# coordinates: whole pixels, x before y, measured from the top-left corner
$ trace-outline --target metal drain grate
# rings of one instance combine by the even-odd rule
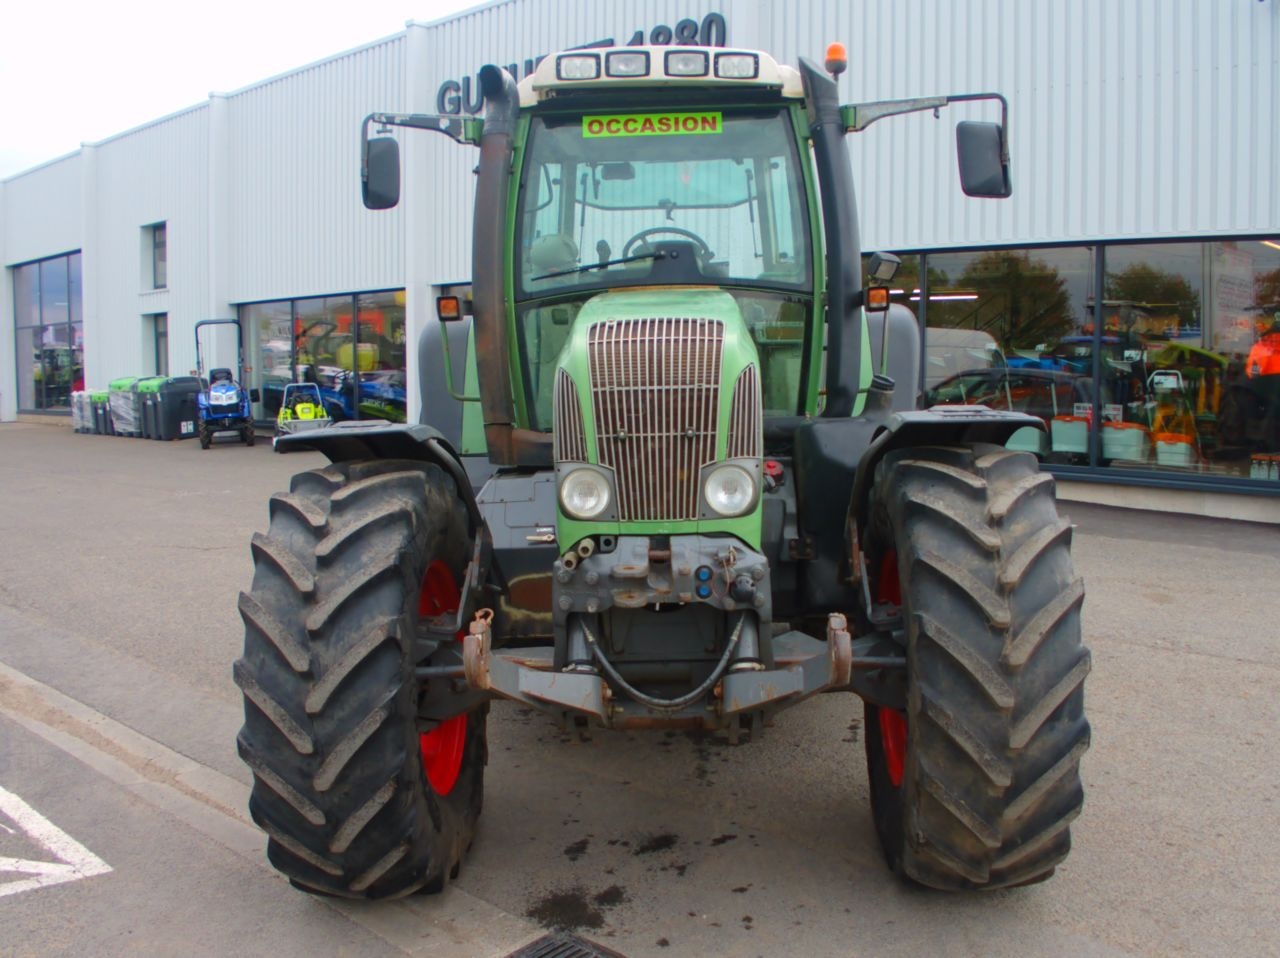
[[[505,958],[626,958],[619,953],[593,942],[568,933],[549,934],[510,954]]]

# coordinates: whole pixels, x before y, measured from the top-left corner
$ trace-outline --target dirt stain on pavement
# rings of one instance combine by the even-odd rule
[[[549,892],[532,904],[526,911],[525,915],[547,929],[569,932],[581,929],[601,929],[604,925],[605,919],[602,909],[612,908],[625,902],[628,896],[624,887],[614,884],[591,896],[583,886],[578,885]]]
[[[550,892],[534,902],[526,912],[526,916],[545,928],[563,931],[573,931],[584,928],[599,929],[605,924],[602,912],[589,901],[586,890],[580,885],[569,888]]]
[[[649,837],[636,847],[632,854],[637,856],[650,854],[667,850],[675,846],[679,840],[679,836],[671,833],[661,833]]]
[[[612,907],[622,903],[626,900],[626,893],[624,889],[618,885],[614,884],[594,896],[593,901],[598,905],[602,907]]]

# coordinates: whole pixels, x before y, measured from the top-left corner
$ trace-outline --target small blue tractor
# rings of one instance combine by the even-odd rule
[[[257,390],[245,390],[241,384],[245,370],[243,358],[243,336],[239,321],[235,319],[200,320],[195,327],[197,372],[202,382],[202,391],[197,395],[198,417],[198,435],[202,449],[209,449],[217,433],[235,431],[244,445],[253,446],[255,439],[251,407],[251,402],[257,401]],[[215,325],[234,325],[237,336],[237,371],[224,367],[212,368],[206,381],[201,353],[200,328]]]

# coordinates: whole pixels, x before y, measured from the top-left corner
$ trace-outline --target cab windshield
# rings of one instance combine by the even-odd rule
[[[779,110],[726,114],[719,111],[682,110],[535,118],[530,130],[523,176],[518,228],[517,298],[526,300],[592,288],[699,283],[805,291],[812,286],[807,213],[795,142],[786,113]]]

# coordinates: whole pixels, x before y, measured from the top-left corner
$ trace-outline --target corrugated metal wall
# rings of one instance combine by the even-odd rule
[[[503,0],[440,23],[411,26],[407,32],[256,85],[0,183],[0,257],[5,265],[84,248],[89,379],[142,370],[149,345],[141,341],[141,314],[168,311],[173,371],[190,368],[190,325],[242,302],[404,286],[409,289],[410,335],[431,316],[430,286],[468,280],[474,151],[429,134],[405,134],[405,205],[376,215],[362,209],[358,191],[358,123],[374,110],[435,112],[441,83],[466,80],[474,100],[474,73],[484,62],[515,63],[565,47],[610,39],[623,45],[636,33],[721,14],[730,45],[764,48],[786,62],[821,57],[828,41],[845,41],[853,61],[840,86],[847,102],[995,89],[1010,98],[1015,196],[1002,202],[966,199],[957,187],[952,130],[957,119],[995,116],[990,106],[883,120],[851,141],[866,248],[907,249],[1262,233],[1280,231],[1280,193],[1275,170],[1280,138],[1280,0],[795,0],[786,4],[765,0]],[[156,220],[169,222],[170,287],[167,293],[142,292],[140,229]],[[12,362],[3,363],[0,392],[12,395]],[[0,303],[1,323],[13,310]]]
[[[374,215],[363,209],[359,189],[359,123],[369,112],[406,110],[404,40],[402,34],[232,95],[227,99],[229,219],[231,279],[226,292],[232,303],[398,286],[403,285],[402,214],[400,210]]]
[[[889,3],[808,0],[805,16],[795,16],[795,5],[769,5],[775,44],[789,58],[801,53],[819,56],[829,38],[848,43],[852,62],[841,91],[852,101],[986,90],[1002,91],[1009,99],[1015,195],[1005,203],[965,199],[957,187],[951,131],[957,118],[992,118],[991,108],[953,107],[937,122],[927,115],[883,121],[852,140],[866,242],[885,249],[1276,231],[1280,226],[1280,198],[1275,170],[1280,147],[1280,3],[1243,0],[899,0]]]
[[[1274,165],[1280,153],[1280,3],[1238,0],[852,0],[585,3],[581,0],[507,0],[429,28],[435,84],[472,74],[484,62],[505,63],[561,47],[610,38],[624,44],[634,31],[718,12],[726,18],[729,44],[762,48],[793,65],[801,55],[820,61],[827,44],[839,39],[850,49],[850,69],[839,83],[846,102],[980,91],[1002,91],[1009,99],[1015,196],[1002,202],[968,199],[960,193],[954,155],[954,124],[962,118],[998,119],[992,105],[951,107],[936,120],[929,114],[886,119],[851,140],[866,247],[896,249],[1085,241],[1096,239],[1271,232],[1280,229],[1280,192]],[[471,192],[450,191],[431,212],[443,222],[463,224],[469,220]],[[446,141],[434,148],[436,166],[449,183],[457,183],[467,164]],[[455,278],[468,272],[460,247],[442,248],[440,275]]]
[[[153,340],[142,316],[165,312],[169,317],[170,372],[184,375],[194,364],[193,328],[196,320],[209,317],[208,107],[203,105],[84,150],[87,190],[93,193],[83,252],[86,382],[96,386],[119,376],[150,372],[153,359]],[[160,221],[166,223],[168,286],[160,291],[152,288],[149,236],[145,228]]]
[[[3,216],[0,220],[0,250],[3,266],[20,263],[78,249],[82,246],[83,199],[80,156],[76,153],[41,166],[0,183],[4,199]]]

